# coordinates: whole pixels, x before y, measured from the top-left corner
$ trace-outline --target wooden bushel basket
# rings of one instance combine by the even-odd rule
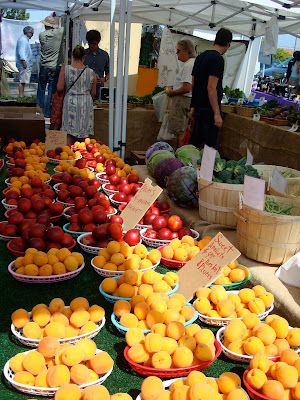
[[[292,215],[282,215],[258,210],[243,204],[241,209],[233,213],[237,220],[237,227],[238,249],[249,258],[268,264],[273,264],[278,265],[283,263],[295,254],[300,248],[300,201],[276,196],[266,196],[274,199],[276,202],[288,205],[293,203],[294,207],[291,210]]]
[[[286,178],[287,182],[286,189],[286,195],[293,195],[297,196],[296,192],[300,189],[300,171],[291,168],[279,166],[271,165],[253,165],[254,168],[258,171],[260,178],[264,180],[268,183],[270,182],[274,172],[276,166],[276,168],[280,171],[278,172],[283,172],[287,170],[291,171],[294,175],[294,177],[290,178]],[[273,191],[273,192],[269,189],[267,190],[269,190],[268,194],[276,195],[286,197],[291,197],[289,196],[285,196],[282,194],[278,194]]]
[[[243,192],[244,184],[228,184],[208,181],[202,178],[198,177],[199,203],[199,212],[200,218],[212,223],[235,227],[237,224],[236,218],[233,216],[233,212],[236,211],[239,198],[239,192]]]

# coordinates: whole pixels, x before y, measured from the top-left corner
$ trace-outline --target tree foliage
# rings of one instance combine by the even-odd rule
[[[27,10],[25,9],[2,9],[2,15],[3,17],[8,19],[23,20],[28,20],[29,18],[29,13],[25,11]]]
[[[292,57],[291,54],[284,49],[281,48],[277,48],[277,50],[276,54],[273,58],[275,59],[273,60],[278,60],[278,61],[282,62]]]

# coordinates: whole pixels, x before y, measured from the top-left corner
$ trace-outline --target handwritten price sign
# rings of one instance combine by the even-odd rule
[[[219,232],[209,243],[205,248],[200,251],[194,258],[187,262],[185,266],[179,270],[178,274],[179,278],[179,288],[177,292],[183,294],[188,301],[193,298],[195,292],[201,287],[205,287],[211,284],[222,274],[222,270],[226,265],[231,263],[239,257],[241,253],[225,238],[223,234]]]
[[[141,219],[145,214],[146,212],[161,193],[162,189],[158,186],[153,187],[150,179],[146,178],[143,185],[136,194],[130,201],[126,207],[122,212],[120,216],[123,218],[123,227],[124,231],[134,228]]]
[[[45,154],[46,154],[48,150],[55,150],[56,147],[61,147],[66,146],[67,142],[67,133],[66,131],[48,130],[46,131],[45,150]]]

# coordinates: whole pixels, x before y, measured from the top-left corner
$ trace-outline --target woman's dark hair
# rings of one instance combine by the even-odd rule
[[[86,40],[88,43],[93,42],[95,41],[99,43],[101,39],[101,35],[99,31],[97,30],[91,30],[87,32],[86,36]]]
[[[83,58],[85,55],[85,50],[82,46],[78,45],[76,46],[74,47],[76,48],[74,48],[72,53],[75,60],[79,60]]]
[[[214,44],[216,44],[220,46],[225,46],[232,41],[232,32],[225,28],[221,28],[217,33],[216,35]]]
[[[295,60],[296,61],[300,61],[300,51],[295,51],[293,54],[293,56]]]

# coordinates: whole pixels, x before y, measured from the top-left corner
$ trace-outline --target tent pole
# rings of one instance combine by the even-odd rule
[[[68,58],[69,42],[69,36],[70,20],[70,16],[71,15],[67,14],[66,19],[66,37],[65,54],[65,65],[68,65]]]
[[[111,150],[113,148],[114,128],[114,56],[115,34],[115,16],[116,0],[111,0],[111,8],[110,31],[110,52],[109,69],[110,73],[109,86],[109,132],[108,145]]]
[[[125,154],[126,133],[127,117],[127,106],[128,84],[128,79],[129,61],[130,45],[131,23],[132,0],[127,0],[127,12],[126,31],[125,54],[124,78],[123,101],[122,123],[121,146],[121,159],[122,157],[124,160]]]
[[[115,116],[114,131],[114,147],[113,151],[120,153],[120,146],[119,142],[121,138],[121,127],[122,99],[123,79],[124,43],[125,14],[126,12],[125,1],[120,1],[119,22],[119,32],[118,43],[117,66],[116,89]]]
[[[248,76],[249,72],[249,67],[251,58],[252,50],[252,46],[253,42],[251,39],[249,45],[248,51],[249,50],[247,62],[247,65],[245,77],[243,90],[244,92],[245,93],[247,85]]]

